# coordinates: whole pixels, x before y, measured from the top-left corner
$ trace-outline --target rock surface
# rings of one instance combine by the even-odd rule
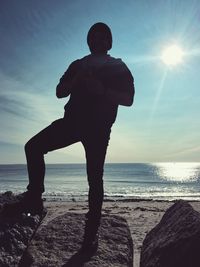
[[[29,241],[40,223],[41,219],[39,216],[28,216],[24,214],[16,217],[8,218],[0,215],[0,267],[16,267],[19,263],[23,254],[27,247]],[[0,204],[8,203],[16,201],[17,197],[12,194],[12,192],[7,192],[0,195]]]
[[[166,211],[159,224],[148,233],[145,238],[143,244],[142,248],[141,255],[140,267],[200,267],[200,255],[199,251],[200,245],[200,214],[192,208],[192,206],[185,201],[179,200]]]
[[[80,266],[89,267],[120,267],[133,266],[133,248],[131,235],[126,220],[118,216],[103,216],[102,219],[99,234],[99,246],[96,254],[91,257],[86,259],[84,256],[77,253],[81,247],[83,239],[85,220],[84,214],[78,214],[69,212],[45,223],[45,219],[35,235],[26,253],[23,258],[22,265],[20,266],[43,267],[47,266],[50,267],[82,267]]]

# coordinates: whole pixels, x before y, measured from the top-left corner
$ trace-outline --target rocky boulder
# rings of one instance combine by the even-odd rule
[[[0,266],[5,267],[17,267],[20,262],[22,256],[27,247],[30,240],[37,228],[41,221],[41,218],[38,216],[28,216],[24,214],[10,218],[12,217],[5,217],[0,214]],[[8,203],[16,201],[18,196],[16,196],[11,192],[7,192],[0,195],[0,204]]]
[[[102,219],[99,234],[99,246],[96,254],[88,258],[86,258],[78,253],[83,239],[85,220],[84,214],[67,213],[58,217],[57,217],[52,220],[45,223],[45,220],[38,230],[31,242],[31,243],[26,253],[23,258],[21,266],[42,267],[46,266],[51,267],[82,267],[80,266],[89,267],[120,267],[133,266],[133,248],[131,235],[126,220],[118,216],[103,216]]]
[[[200,267],[200,254],[199,250],[200,246],[200,214],[192,208],[192,206],[185,201],[179,200],[166,211],[159,224],[148,233],[145,238],[143,244],[142,248],[141,255],[140,267]]]

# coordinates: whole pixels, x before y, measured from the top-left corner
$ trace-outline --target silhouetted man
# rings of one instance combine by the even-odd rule
[[[40,213],[43,209],[42,194],[44,191],[44,180],[45,172],[44,153],[65,147],[77,142],[81,142],[85,150],[87,165],[87,172],[89,187],[89,211],[86,216],[85,238],[83,246],[88,247],[93,246],[97,239],[97,233],[100,222],[103,197],[103,171],[106,152],[110,136],[111,128],[116,118],[118,105],[131,106],[133,102],[134,92],[134,80],[127,66],[123,63],[121,59],[117,59],[107,54],[108,50],[112,48],[112,36],[110,28],[105,23],[96,23],[90,29],[87,37],[87,41],[91,54],[72,62],[68,69],[61,78],[56,90],[57,97],[60,98],[71,96],[65,107],[64,117],[55,121],[27,142],[25,148],[29,178],[29,184],[19,203],[18,208],[21,212],[29,212],[33,214]]]

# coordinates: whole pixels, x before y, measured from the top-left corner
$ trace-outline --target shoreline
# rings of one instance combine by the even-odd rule
[[[179,200],[184,200],[188,202],[200,202],[200,199],[192,199],[185,197],[181,197],[183,198],[167,199],[163,199],[145,198],[107,198],[102,201],[105,203],[110,202],[114,203],[125,202],[123,203],[141,202],[159,202],[164,203],[166,202],[173,203]],[[46,202],[56,202],[77,203],[81,202],[83,203],[87,203],[87,196],[85,199],[73,198],[61,198],[63,197],[56,198],[43,196],[43,200]]]

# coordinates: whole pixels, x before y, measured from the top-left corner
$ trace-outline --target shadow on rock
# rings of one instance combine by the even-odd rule
[[[94,252],[82,253],[81,249],[80,251],[79,251],[72,256],[68,261],[68,262],[61,266],[64,267],[83,267],[86,262],[90,261],[91,258],[94,254],[95,256],[96,251]]]

